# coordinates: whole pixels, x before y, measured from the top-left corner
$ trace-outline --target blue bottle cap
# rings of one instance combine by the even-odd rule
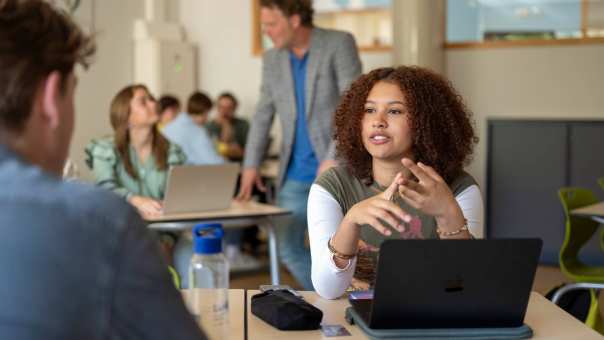
[[[193,234],[194,252],[198,254],[214,254],[222,252],[222,239],[224,233],[221,224],[213,223],[208,224],[204,223],[196,225],[193,229]]]

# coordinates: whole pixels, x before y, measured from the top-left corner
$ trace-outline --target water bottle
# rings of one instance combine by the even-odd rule
[[[193,230],[193,240],[194,254],[189,265],[189,287],[196,305],[191,307],[192,313],[200,319],[203,328],[210,339],[220,339],[228,337],[228,296],[229,274],[228,262],[222,251],[223,230],[221,224],[197,224]]]

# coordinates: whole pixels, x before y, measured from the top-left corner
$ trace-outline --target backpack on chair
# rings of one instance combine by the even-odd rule
[[[569,291],[563,295],[558,302],[558,306],[585,324],[587,318],[591,302],[590,289],[578,289]],[[566,284],[561,284],[551,289],[545,296],[550,302],[558,289],[562,288]]]

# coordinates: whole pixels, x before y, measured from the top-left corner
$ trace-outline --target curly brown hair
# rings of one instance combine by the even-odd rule
[[[363,75],[351,84],[336,110],[334,119],[336,150],[338,157],[343,160],[351,173],[369,185],[373,182],[372,171],[372,157],[364,147],[361,135],[361,122],[363,118],[365,102],[370,91],[376,83],[382,81],[398,85],[405,97],[410,129],[413,133],[412,140],[412,151],[416,162],[421,162],[434,168],[449,185],[463,170],[463,166],[468,164],[471,159],[474,146],[478,141],[473,126],[472,115],[450,82],[443,77],[427,69],[414,66],[401,66],[397,68],[380,68]]]

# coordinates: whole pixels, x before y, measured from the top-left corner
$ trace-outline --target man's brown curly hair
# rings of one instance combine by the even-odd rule
[[[473,128],[472,115],[463,102],[461,97],[445,78],[425,68],[402,66],[397,68],[379,68],[358,78],[344,95],[336,111],[334,120],[335,130],[336,151],[339,158],[343,160],[351,173],[369,185],[373,182],[372,171],[372,158],[363,145],[361,133],[361,122],[363,118],[365,102],[370,91],[377,82],[382,81],[398,85],[405,98],[410,130],[412,131],[412,151],[416,162],[421,162],[434,168],[449,185],[463,170],[463,166],[470,161],[474,146],[478,141]]]

